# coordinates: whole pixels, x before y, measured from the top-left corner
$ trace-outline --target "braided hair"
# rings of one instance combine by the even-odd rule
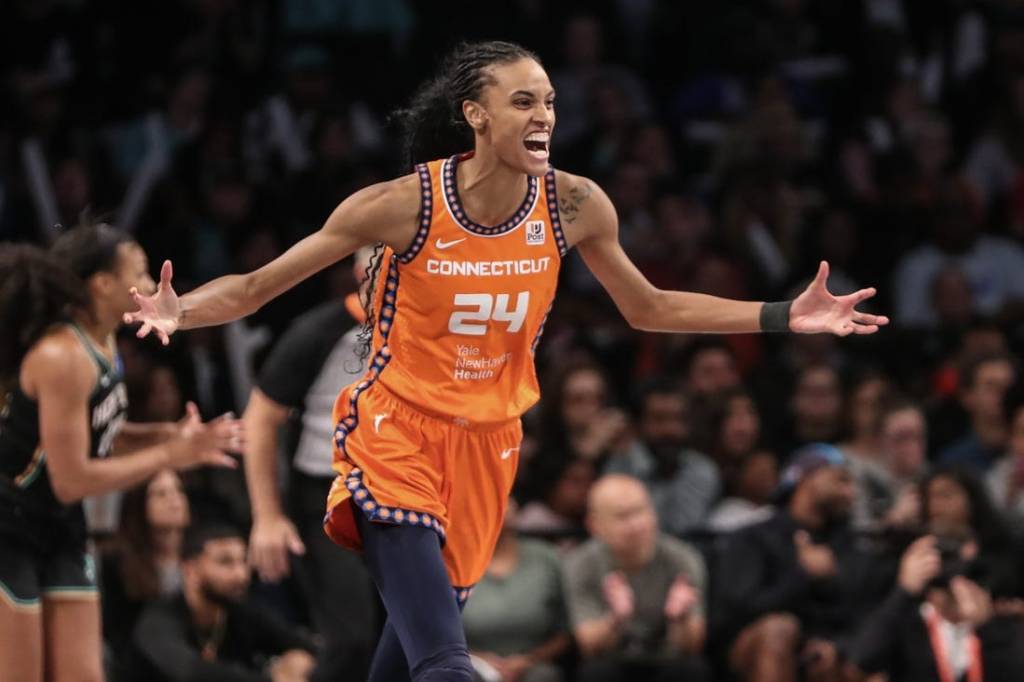
[[[474,142],[473,131],[463,116],[462,105],[467,100],[478,100],[484,87],[495,82],[487,68],[497,64],[506,64],[529,58],[540,64],[540,58],[531,51],[514,43],[499,41],[486,41],[460,44],[443,59],[436,74],[417,90],[408,107],[393,112],[391,120],[397,122],[402,132],[404,156],[410,169],[416,164],[439,158],[444,158],[472,148]]]

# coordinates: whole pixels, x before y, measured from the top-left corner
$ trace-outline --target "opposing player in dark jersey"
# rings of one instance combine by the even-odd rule
[[[92,558],[87,551],[85,517],[81,502],[84,498],[130,487],[166,468],[184,469],[204,464],[235,466],[227,451],[240,446],[240,423],[228,417],[203,425],[193,405],[186,419],[178,424],[127,427],[132,443],[149,442],[150,446],[109,457],[123,439],[127,397],[113,336],[124,313],[134,307],[125,287],[153,290],[144,252],[132,239],[108,226],[90,225],[74,229],[60,238],[50,254],[27,245],[0,245],[0,438],[0,679],[13,682],[40,682],[46,680],[83,682],[102,679],[100,613]]]

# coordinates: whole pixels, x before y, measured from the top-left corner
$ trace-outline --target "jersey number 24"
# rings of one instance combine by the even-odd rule
[[[514,333],[520,330],[525,320],[529,304],[529,291],[524,291],[517,294],[515,308],[509,311],[510,294],[491,295],[486,293],[474,294],[455,294],[454,305],[464,310],[455,310],[449,318],[448,329],[451,333],[464,335],[481,336],[485,334],[490,320],[508,323],[507,332]]]

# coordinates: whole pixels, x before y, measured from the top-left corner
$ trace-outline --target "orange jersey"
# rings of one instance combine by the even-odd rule
[[[382,269],[375,287],[375,309],[378,318],[374,336],[373,360],[367,381],[380,381],[387,389],[423,412],[470,423],[500,423],[519,417],[540,398],[533,357],[556,291],[560,261],[567,247],[558,217],[553,169],[541,178],[528,177],[528,190],[517,212],[503,224],[492,227],[479,226],[468,218],[459,200],[455,178],[457,164],[463,156],[417,166],[421,185],[421,210],[419,228],[412,246],[402,255],[386,249]]]

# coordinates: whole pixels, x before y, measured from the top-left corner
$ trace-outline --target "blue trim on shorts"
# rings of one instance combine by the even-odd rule
[[[418,526],[433,529],[438,535],[443,546],[446,541],[446,533],[442,524],[436,517],[430,514],[405,508],[380,505],[363,482],[363,472],[358,468],[354,468],[347,477],[345,484],[351,495],[353,502],[369,521],[375,521],[398,525]]]
[[[464,607],[471,595],[476,585],[471,585],[464,587],[453,587],[456,600],[460,610]]]

